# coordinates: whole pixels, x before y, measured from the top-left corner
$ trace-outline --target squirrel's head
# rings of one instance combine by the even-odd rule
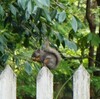
[[[41,61],[41,54],[45,52],[44,51],[40,49],[39,49],[34,52],[33,53],[31,57],[33,61]]]

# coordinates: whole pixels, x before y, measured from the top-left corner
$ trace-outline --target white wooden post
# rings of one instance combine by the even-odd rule
[[[90,99],[90,75],[89,74],[83,66],[81,65],[75,73],[73,77],[73,99]]]
[[[9,67],[11,66],[6,66],[6,67],[2,73],[1,72],[0,79],[0,99],[16,99],[16,77],[11,68]]]
[[[53,75],[47,67],[43,66],[41,70],[40,70],[38,75],[37,78],[37,95],[36,93],[37,97],[36,95],[37,98],[35,99],[53,99]]]

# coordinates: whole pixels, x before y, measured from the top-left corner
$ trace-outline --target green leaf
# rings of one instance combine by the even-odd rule
[[[25,17],[27,21],[30,17],[30,15],[28,11],[26,11],[25,16]]]
[[[26,61],[24,65],[25,65],[25,71],[30,75],[32,72],[32,68],[30,64]]]
[[[32,9],[33,11],[32,4],[31,0],[30,0],[27,5],[27,12],[30,14],[32,14]]]
[[[60,13],[59,13],[58,17],[58,21],[61,23],[66,19],[66,12],[64,11]]]
[[[65,44],[68,48],[73,49],[76,51],[77,49],[77,47],[75,43],[71,41],[70,42],[67,38],[65,41]]]
[[[50,15],[52,20],[54,19],[57,13],[57,10],[55,8],[51,13]]]
[[[38,7],[36,11],[36,14],[34,19],[36,23],[39,19],[42,11],[42,9]]]
[[[62,35],[63,34],[57,33],[57,38],[58,38],[60,42],[62,42],[64,38]]]
[[[1,5],[0,6],[0,14],[3,18],[4,15],[4,11]]]
[[[77,21],[78,27],[78,29],[81,29],[83,26],[82,22],[76,17],[75,17]]]
[[[25,10],[27,6],[27,1],[29,0],[18,0],[18,5],[22,7],[23,9],[24,10]]]
[[[11,3],[10,5],[10,9],[12,13],[12,14],[16,16],[17,10]]]
[[[2,57],[3,64],[4,63],[6,62],[8,58],[8,54],[4,54]]]
[[[50,7],[50,0],[36,0],[44,6]]]
[[[42,23],[42,25],[41,30],[43,34],[47,33],[47,28],[45,23]]]
[[[74,31],[75,32],[76,32],[78,28],[78,24],[76,19],[73,15],[72,19],[71,24]]]
[[[100,37],[98,35],[94,35],[92,41],[91,39],[91,44],[95,46],[99,46],[100,42]]]
[[[47,9],[43,9],[43,15],[47,20],[47,21],[51,22],[51,17],[49,11]]]
[[[19,66],[19,61],[20,61],[19,57],[16,56],[15,55],[14,60],[17,66]]]
[[[0,52],[3,53],[4,53],[4,47],[1,43],[0,45]]]
[[[70,49],[74,49],[74,51],[77,51],[77,47],[75,43],[74,42],[70,42],[70,47],[69,45]]]
[[[92,33],[89,33],[87,37],[87,40],[90,41],[91,41],[93,37]]]
[[[100,42],[100,37],[96,34],[91,33],[87,35],[89,36],[87,37],[88,41],[90,41],[93,46],[99,46]]]
[[[40,64],[34,63],[34,66],[38,72],[40,71],[41,67],[38,65]]]

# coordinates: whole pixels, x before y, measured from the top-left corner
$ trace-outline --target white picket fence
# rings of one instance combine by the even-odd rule
[[[90,99],[90,76],[89,74],[83,66],[81,65],[74,74],[73,77],[73,99]],[[43,67],[39,72],[38,76],[37,77],[37,84],[36,88],[37,86],[36,93],[36,99],[53,99],[53,75],[47,67]],[[6,66],[5,70],[1,73],[0,78],[0,99],[16,99],[16,75],[15,75],[10,67],[11,66]]]

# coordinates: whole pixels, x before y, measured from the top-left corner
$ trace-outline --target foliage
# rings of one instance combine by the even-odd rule
[[[4,68],[6,64],[10,64],[18,76],[18,99],[27,98],[35,98],[35,80],[37,73],[38,72],[40,68],[40,64],[33,62],[32,63],[31,56],[33,52],[33,51],[37,49],[42,47],[45,41],[45,38],[48,38],[52,46],[56,48],[61,54],[63,60],[61,62],[57,70],[54,70],[53,72],[55,76],[55,85],[56,87],[59,82],[58,87],[63,85],[74,72],[78,67],[80,63],[84,62],[82,63],[86,66],[85,67],[91,70],[88,66],[88,56],[89,50],[88,50],[90,42],[94,47],[95,45],[95,50],[100,44],[100,36],[98,36],[98,33],[94,34],[92,34],[89,30],[87,21],[84,19],[85,15],[85,3],[84,1],[74,0],[59,0],[61,1],[55,0],[5,0],[1,0],[0,3],[0,71]],[[72,97],[72,85],[70,81],[65,85],[65,87],[63,92],[65,95],[61,96],[60,97]],[[100,9],[98,7],[95,12],[93,9],[93,13],[96,15],[96,24],[99,25],[98,21],[97,20],[99,20],[99,14],[96,13],[98,13]],[[57,90],[61,89],[59,88],[55,88],[55,95],[57,95]],[[66,92],[70,92],[69,96],[65,94],[65,90],[68,88]],[[100,80],[97,78],[93,79],[93,81]],[[99,83],[95,83],[94,86],[96,85],[96,89]],[[28,75],[24,72],[26,71],[29,75]],[[92,72],[91,76],[94,73]]]

